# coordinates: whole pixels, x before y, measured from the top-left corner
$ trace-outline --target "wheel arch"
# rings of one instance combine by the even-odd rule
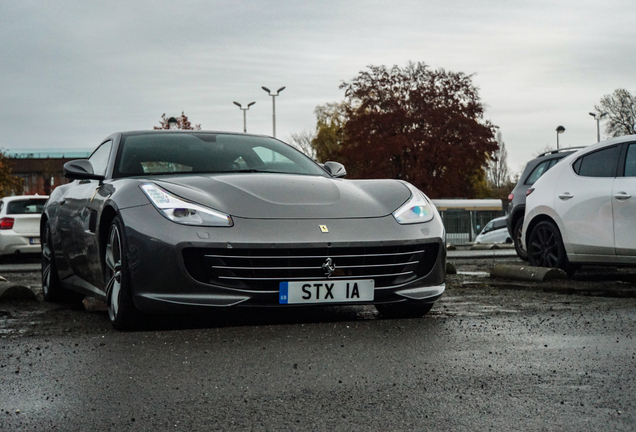
[[[512,215],[511,216],[511,225],[510,223],[511,230],[514,230],[516,224],[520,219],[524,218],[525,210],[525,205],[518,205],[513,211]],[[515,233],[511,233],[512,236]]]
[[[103,261],[106,249],[107,239],[112,222],[118,214],[114,207],[110,206],[106,206],[102,211],[99,225],[98,230],[99,247],[100,255],[102,263],[102,269],[105,264]]]
[[[559,231],[559,233],[563,238],[561,229],[556,221],[550,216],[545,214],[542,214],[535,217],[528,223],[525,235],[524,241],[526,245],[526,251],[527,249],[527,245],[531,234],[535,226],[541,222],[546,221],[552,222],[557,228]]]
[[[40,221],[40,225],[39,229],[40,233],[40,238],[43,238],[44,234],[44,228],[46,224],[48,221],[48,216],[45,211],[41,215]]]

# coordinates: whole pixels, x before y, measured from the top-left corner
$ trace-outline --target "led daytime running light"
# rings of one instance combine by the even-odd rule
[[[200,205],[180,199],[155,185],[147,183],[140,186],[153,205],[160,211],[162,215],[174,222],[187,225],[212,226],[233,226],[232,218],[228,215]]]

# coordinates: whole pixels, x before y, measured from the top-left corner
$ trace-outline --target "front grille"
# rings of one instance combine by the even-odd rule
[[[239,248],[225,249],[187,248],[183,250],[185,266],[192,277],[200,282],[253,291],[278,291],[280,281],[292,281],[325,279],[326,275],[323,266],[329,257],[335,268],[329,279],[374,279],[376,287],[380,288],[403,284],[428,274],[434,266],[438,254],[439,244],[435,243],[408,245],[371,247],[327,248],[295,248],[287,249]]]

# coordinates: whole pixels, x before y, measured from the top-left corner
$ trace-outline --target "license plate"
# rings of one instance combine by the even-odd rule
[[[285,304],[335,303],[348,302],[373,301],[374,297],[374,279],[366,280],[330,280],[281,282],[279,286],[279,304]]]
[[[39,245],[40,243],[40,238],[30,238],[30,244],[35,245]]]

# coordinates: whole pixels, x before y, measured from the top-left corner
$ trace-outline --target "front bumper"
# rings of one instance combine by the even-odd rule
[[[210,255],[218,255],[208,251],[231,251],[232,255],[249,255],[243,261],[251,261],[249,254],[257,256],[275,253],[278,259],[281,251],[288,255],[291,261],[308,258],[322,262],[330,256],[348,255],[341,251],[375,251],[396,250],[407,256],[412,249],[422,252],[417,257],[419,264],[412,264],[413,274],[403,276],[376,278],[374,301],[347,304],[368,304],[410,301],[433,302],[443,294],[445,287],[445,260],[444,229],[438,217],[429,223],[410,225],[399,225],[392,216],[364,219],[340,219],[318,220],[313,219],[265,220],[234,218],[235,225],[230,228],[195,227],[176,224],[164,218],[151,205],[124,209],[121,213],[125,225],[129,244],[128,257],[134,302],[138,309],[146,312],[175,311],[199,307],[257,306],[262,307],[293,307],[294,305],[279,305],[278,283],[289,280],[293,273],[276,274],[266,283],[256,282],[263,273],[236,273],[240,276],[215,278]],[[367,277],[357,265],[351,265],[350,274],[334,274],[330,280],[349,277]],[[323,274],[301,273],[297,278],[314,281],[327,280]],[[261,272],[267,272],[267,265],[257,268]],[[322,232],[320,225],[326,225],[329,232]]]

